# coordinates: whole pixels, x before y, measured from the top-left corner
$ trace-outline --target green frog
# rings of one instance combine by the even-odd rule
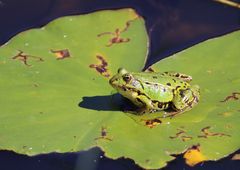
[[[161,73],[153,72],[129,72],[123,68],[119,68],[117,74],[112,77],[109,81],[110,85],[115,89],[123,96],[129,99],[132,103],[138,107],[137,113],[141,114],[154,112],[168,109],[172,109],[176,113],[188,111],[198,104],[200,96],[200,89],[198,85],[190,85],[192,78],[191,76],[175,72],[165,72]]]

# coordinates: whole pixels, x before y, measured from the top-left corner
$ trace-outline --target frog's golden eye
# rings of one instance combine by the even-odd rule
[[[131,79],[131,75],[127,74],[126,73],[123,77],[123,79],[125,82],[129,82]]]

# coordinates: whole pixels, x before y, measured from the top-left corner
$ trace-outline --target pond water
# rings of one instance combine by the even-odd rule
[[[210,38],[240,29],[240,9],[233,8],[210,0],[153,0],[122,0],[118,1],[114,0],[103,0],[99,1],[95,0],[43,0],[39,1],[25,0],[18,1],[16,0],[0,0],[0,45],[2,45],[19,32],[32,28],[40,27],[52,20],[61,16],[82,14],[104,9],[133,8],[146,20],[146,25],[150,39],[150,51],[146,65],[146,67],[163,58]],[[103,156],[105,154],[97,148],[93,148],[88,151],[73,153],[60,154],[54,153],[30,157],[13,153],[9,151],[0,151],[0,170],[6,170],[22,169],[27,170],[45,170],[49,169],[54,170],[101,169],[117,169],[121,170],[128,169],[141,169],[130,160],[126,159],[111,160]],[[217,162],[207,162],[192,168],[185,165],[182,157],[178,156],[176,160],[172,162],[164,169],[239,169],[240,165],[239,161],[231,161],[229,157]]]

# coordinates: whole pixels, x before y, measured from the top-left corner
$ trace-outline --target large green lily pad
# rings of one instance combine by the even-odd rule
[[[176,70],[183,73],[191,75],[193,78],[192,84],[198,84],[201,88],[201,98],[199,104],[192,110],[176,117],[164,119],[165,122],[169,122],[173,126],[175,126],[175,133],[174,140],[182,140],[182,144],[189,147],[196,145],[207,160],[216,160],[226,156],[240,148],[240,143],[239,132],[240,128],[239,124],[240,118],[240,90],[239,85],[240,81],[239,70],[239,65],[238,67],[240,53],[239,49],[240,39],[239,40],[240,31],[238,31],[225,36],[206,41],[158,62],[152,66],[150,68],[156,71],[161,71]]]
[[[123,67],[132,71],[139,71],[143,68],[145,59],[147,55],[148,40],[143,19],[130,9],[113,11],[103,11],[85,15],[65,17],[54,21],[42,28],[28,31],[22,33],[0,48],[0,121],[0,149],[14,150],[16,152],[30,155],[53,152],[71,152],[84,150],[96,146],[101,147],[107,156],[111,158],[127,157],[132,159],[141,166],[147,168],[159,168],[165,166],[166,162],[175,158],[170,155],[182,153],[193,146],[197,146],[205,159],[213,160],[221,158],[240,148],[238,133],[240,129],[238,124],[240,112],[239,104],[240,92],[239,86],[240,80],[238,72],[240,32],[236,32],[223,37],[207,41],[161,61],[150,67],[156,71],[177,71],[193,76],[193,84],[198,84],[201,88],[201,97],[199,105],[190,111],[173,117],[162,118],[162,113],[140,116],[121,112],[122,99],[117,95],[113,94],[113,90],[108,84],[109,77],[115,73],[118,67]],[[149,119],[156,120],[155,124],[149,126]]]
[[[111,75],[117,71],[118,67],[123,66],[135,71],[139,71],[144,67],[145,59],[147,55],[148,39],[143,19],[131,9],[123,9],[125,10],[107,11],[102,11],[80,16],[71,16],[58,19],[39,29],[34,29],[21,33],[0,48],[0,148],[11,150],[21,153],[32,155],[41,153],[78,151],[95,146],[100,146],[101,142],[109,143],[109,141],[100,139],[102,128],[107,128],[110,135],[116,127],[112,127],[115,121],[126,116],[112,107],[112,97],[113,89],[109,86],[108,81]],[[119,141],[114,136],[114,140]],[[121,151],[121,147],[117,150]]]

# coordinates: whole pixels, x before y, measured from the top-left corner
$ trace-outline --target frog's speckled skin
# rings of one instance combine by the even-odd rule
[[[155,73],[142,72],[138,73],[129,72],[121,67],[117,74],[112,77],[109,81],[110,85],[118,91],[122,95],[130,100],[137,106],[140,108],[140,113],[160,111],[166,109],[170,107],[176,111],[181,112],[189,110],[198,103],[200,95],[198,85],[191,85],[188,83],[192,80],[191,76],[173,72]]]

